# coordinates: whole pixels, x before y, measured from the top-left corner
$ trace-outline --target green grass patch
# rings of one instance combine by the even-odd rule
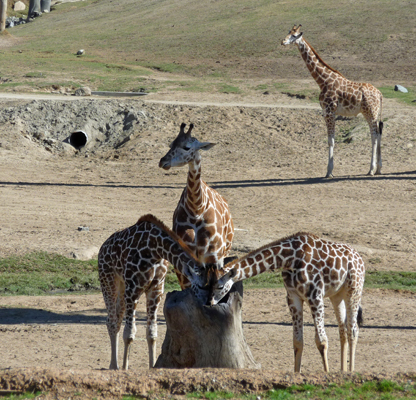
[[[99,289],[99,284],[96,260],[83,261],[70,259],[60,255],[43,252],[37,252],[22,256],[16,256],[0,259],[0,295],[39,295],[52,293],[59,290],[68,291],[76,291],[88,289]]]
[[[68,292],[80,292],[101,290],[98,277],[97,260],[90,260],[86,261],[71,259],[60,255],[43,252],[36,252],[21,256],[16,256],[0,259],[0,295],[41,295]],[[366,271],[365,286],[369,288],[380,288],[416,292],[416,272],[378,271]],[[261,274],[244,281],[244,288],[249,289],[276,288],[284,286],[281,273],[272,271]],[[165,291],[180,290],[176,274],[171,266],[165,280]]]
[[[35,399],[42,395],[42,393],[38,391],[33,393],[31,392],[21,393],[19,394],[11,393],[7,395],[3,396],[0,395],[0,398],[2,398],[10,400],[18,400]]]
[[[404,290],[414,292],[416,292],[416,272],[408,272],[386,271],[367,271],[365,279],[365,286],[369,288],[381,288],[395,290]]]
[[[229,93],[238,94],[242,93],[241,89],[235,86],[224,83],[217,85],[217,87],[219,92],[222,93]]]
[[[402,398],[414,398],[416,391],[414,383],[409,383],[404,385],[388,380],[374,381],[367,381],[361,384],[356,384],[348,381],[343,384],[339,385],[332,383],[324,387],[319,385],[306,384],[300,385],[294,385],[290,387],[281,389],[275,389],[255,394],[241,394],[229,392],[214,391],[208,392],[193,392],[186,395],[186,399],[200,399],[215,400],[232,399],[255,400],[260,397],[263,400],[289,400],[318,399],[345,400],[343,399],[378,400],[386,400]]]
[[[395,91],[393,86],[389,87],[382,87],[378,88],[382,93],[385,98],[387,98],[396,99],[409,105],[411,105],[416,106],[416,88],[414,87],[405,87],[408,91],[408,93],[403,93],[399,91]]]

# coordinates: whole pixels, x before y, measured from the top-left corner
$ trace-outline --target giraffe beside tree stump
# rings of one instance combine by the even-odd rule
[[[338,323],[341,346],[341,371],[347,371],[347,350],[349,346],[349,370],[354,372],[356,344],[358,340],[359,324],[362,317],[361,306],[361,298],[364,284],[365,272],[364,262],[359,254],[347,244],[331,242],[309,233],[300,232],[289,237],[275,241],[225,265],[223,269],[218,270],[213,266],[209,266],[201,272],[206,277],[201,280],[208,282],[209,304],[216,304],[226,295],[235,283],[254,276],[269,270],[281,270],[284,283],[287,293],[287,301],[292,318],[293,328],[293,341],[295,360],[294,372],[300,372],[303,347],[303,308],[305,303],[310,307],[315,327],[315,341],[322,358],[325,372],[329,371],[327,354],[328,350],[328,339],[325,332],[324,321],[324,298],[329,297],[332,303]]]
[[[147,307],[147,330],[146,335],[149,352],[149,368],[153,367],[155,361],[156,351],[157,323],[157,311],[163,294],[165,277],[167,272],[167,260],[173,265],[178,274],[185,275],[193,293],[204,302],[207,296],[201,288],[204,284],[200,279],[201,272],[204,267],[196,258],[194,254],[178,236],[152,215],[145,215],[139,219],[137,223],[128,228],[114,233],[107,239],[101,247],[98,256],[98,269],[101,288],[108,314],[107,325],[111,346],[111,358],[110,369],[119,369],[118,358],[118,345],[119,333],[125,313],[126,321],[123,335],[124,345],[123,369],[128,369],[129,361],[129,351],[136,334],[135,315],[136,306],[141,295],[145,292]]]

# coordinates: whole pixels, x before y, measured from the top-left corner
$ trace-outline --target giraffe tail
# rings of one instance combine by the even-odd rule
[[[379,117],[379,121],[378,128],[380,136],[382,135],[383,124],[382,119],[382,102],[383,98],[381,96],[380,101],[380,106]]]
[[[378,127],[379,133],[381,137],[382,133],[383,125],[384,125],[382,121],[380,121]]]
[[[357,318],[357,323],[359,327],[362,327],[363,325],[363,310],[360,304],[358,311]]]

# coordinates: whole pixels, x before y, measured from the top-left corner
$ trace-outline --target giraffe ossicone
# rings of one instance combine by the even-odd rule
[[[316,336],[315,341],[322,358],[325,371],[329,371],[327,354],[328,348],[328,341],[324,326],[324,298],[329,297],[333,305],[338,323],[341,346],[341,371],[347,371],[347,350],[349,345],[349,370],[353,372],[355,364],[355,352],[359,329],[358,325],[361,314],[361,300],[365,275],[364,263],[361,257],[353,248],[346,244],[332,242],[318,237],[309,233],[298,233],[291,236],[271,243],[251,252],[244,256],[227,264],[221,269],[210,267],[203,271],[203,281],[208,282],[208,303],[214,305],[226,295],[234,283],[254,276],[269,270],[281,270],[287,294],[287,301],[292,318],[293,328],[293,340],[295,359],[294,372],[300,372],[303,347],[303,309],[304,301],[309,306],[314,321]]]
[[[228,255],[231,249],[234,232],[233,222],[227,201],[214,189],[207,185],[201,178],[201,150],[207,151],[213,147],[215,143],[207,142],[201,142],[190,134],[195,125],[190,124],[189,129],[185,132],[186,124],[182,122],[179,134],[171,144],[169,152],[159,161],[159,167],[168,170],[173,167],[180,167],[188,165],[187,184],[183,191],[173,215],[173,230],[195,253],[199,261],[204,264],[214,264],[222,266],[224,258]],[[178,275],[178,279],[182,280],[181,285],[185,285],[186,278]]]
[[[108,315],[107,320],[107,327],[110,338],[111,348],[111,358],[110,369],[119,369],[118,358],[118,338],[124,315],[127,315],[123,334],[124,346],[123,369],[128,369],[129,357],[129,351],[136,334],[135,317],[135,311],[138,300],[142,294],[146,293],[147,323],[146,335],[149,352],[149,368],[153,367],[156,360],[157,312],[164,290],[164,282],[168,267],[167,260],[172,264],[177,274],[184,275],[195,296],[202,302],[207,302],[207,291],[203,289],[201,274],[204,267],[195,257],[192,251],[178,236],[155,217],[149,214],[141,217],[136,224],[123,230],[116,232],[109,237],[100,248],[98,256],[98,268],[101,287]]]
[[[327,128],[329,150],[327,172],[326,177],[333,177],[332,173],[334,164],[333,155],[335,140],[335,119],[337,115],[342,116],[356,116],[361,112],[369,125],[372,141],[372,152],[370,168],[368,175],[376,175],[381,174],[382,163],[381,154],[381,140],[383,124],[381,120],[382,106],[382,95],[380,91],[372,85],[368,83],[353,82],[344,77],[341,73],[324,62],[317,52],[303,37],[301,30],[302,25],[296,26],[295,24],[288,35],[282,40],[281,44],[284,45],[296,44],[305,63],[308,69],[320,88],[321,92],[319,98],[320,103]]]

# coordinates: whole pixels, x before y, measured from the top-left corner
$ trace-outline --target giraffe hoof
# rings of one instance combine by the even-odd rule
[[[325,179],[333,178],[334,177],[332,173],[331,174],[327,174],[325,177]]]

